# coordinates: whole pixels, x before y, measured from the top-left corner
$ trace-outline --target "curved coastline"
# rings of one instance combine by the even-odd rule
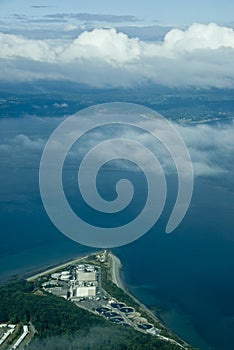
[[[122,265],[121,261],[113,252],[109,251],[109,256],[112,261],[112,272],[111,270],[112,282],[114,283],[133,299],[136,302],[153,318],[158,322],[159,322],[165,327],[163,321],[158,317],[144,304],[131,293],[128,288],[124,280],[122,269]],[[41,268],[39,272],[35,274],[30,274],[28,273],[23,276],[28,281],[32,281],[42,276],[53,273],[72,264],[79,262],[88,258],[92,253],[77,257],[68,261],[64,263],[55,265],[45,269]],[[103,251],[98,251],[100,252],[95,252],[95,254],[101,253]]]
[[[161,324],[162,327],[168,330],[173,334],[177,336],[184,345],[184,346],[178,343],[177,344],[181,346],[181,348],[187,349],[187,345],[191,349],[191,345],[187,343],[184,339],[181,338],[169,328],[168,328],[160,318],[156,316],[154,312],[152,311],[144,304],[130,292],[125,282],[124,283],[124,278],[122,270],[122,265],[121,261],[115,254],[108,250],[108,255],[111,260],[111,280],[117,287],[121,289],[133,299],[149,316],[157,322]],[[27,273],[27,281],[33,281],[42,276],[53,273],[61,269],[73,264],[78,263],[90,257],[93,253],[90,253],[83,256],[76,257],[76,258],[59,265],[59,264],[46,270],[40,272],[36,274],[30,275],[29,277]],[[104,251],[94,252],[94,254],[99,254]]]
[[[112,263],[112,269],[111,273],[112,277],[112,282],[114,283],[133,299],[135,301],[139,304],[141,308],[145,310],[146,313],[157,322],[161,323],[160,324],[171,332],[175,334],[183,343],[189,347],[191,347],[192,346],[188,343],[177,334],[165,324],[161,318],[155,315],[155,313],[149,309],[149,308],[130,292],[124,280],[124,278],[122,270],[122,265],[121,261],[114,253],[110,251],[109,254],[110,259],[111,257]]]
[[[144,304],[131,293],[128,288],[125,282],[124,283],[124,279],[122,271],[122,264],[119,258],[111,252],[110,251],[109,255],[112,260],[112,282],[114,283],[120,288],[141,306],[146,312],[150,314],[150,316],[154,318],[157,321],[161,323],[162,323],[162,319],[161,321],[149,308],[147,308],[145,304]]]

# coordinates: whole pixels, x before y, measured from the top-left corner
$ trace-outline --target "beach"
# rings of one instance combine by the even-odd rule
[[[110,259],[111,257],[111,270],[112,282],[114,283],[133,299],[135,301],[149,314],[149,316],[153,317],[156,321],[161,323],[161,321],[157,318],[155,314],[142,303],[131,293],[129,291],[125,283],[124,282],[122,272],[122,264],[119,258],[110,251],[109,254]],[[54,273],[59,270],[64,269],[70,265],[76,264],[81,262],[86,259],[91,255],[89,254],[84,255],[86,256],[80,256],[73,259],[67,262],[50,268],[36,274],[30,275],[32,276],[27,277],[27,281],[33,281],[40,277],[45,276],[45,275]],[[101,250],[100,252],[96,252],[95,254],[101,253]]]
[[[133,295],[129,291],[124,281],[122,271],[122,264],[120,259],[115,255],[109,251],[106,256],[110,259],[110,266],[109,266],[111,274],[111,279],[113,283],[117,285],[118,288],[120,288],[134,300],[140,307],[148,315],[149,319],[154,320],[163,328],[167,329],[151,310],[149,309]],[[78,264],[82,262],[86,262],[86,261],[90,256],[90,254],[86,254],[85,256],[80,256],[63,264],[53,267],[39,273],[33,275],[27,278],[27,281],[33,281],[40,277],[50,274],[54,273],[62,269],[66,269],[68,266]],[[181,344],[175,340],[169,337],[169,338],[158,334],[158,338],[165,341],[170,343],[179,345],[182,349],[187,349],[187,345],[190,349],[190,345],[186,343],[183,339],[179,340],[183,343]],[[95,255],[100,254],[104,252],[96,252]]]
[[[42,276],[49,274],[51,274],[61,269],[64,269],[70,265],[77,263],[78,263],[83,260],[87,259],[90,255],[91,254],[85,254],[87,255],[82,255],[73,259],[68,261],[68,262],[58,265],[57,265],[46,270],[40,272],[36,274],[30,275],[32,276],[27,277],[27,281],[32,281]],[[98,252],[95,253],[98,254]]]
[[[128,292],[125,284],[124,283],[123,279],[121,275],[122,268],[122,264],[120,260],[117,256],[110,252],[109,255],[112,261],[112,280],[118,287],[122,289],[126,292]]]
[[[162,321],[157,318],[157,316],[132,294],[128,289],[125,283],[124,282],[122,272],[122,264],[119,258],[111,252],[110,251],[109,256],[112,260],[112,282],[114,283],[120,288],[142,307],[149,315],[149,316],[153,318],[158,322],[162,323]]]
[[[124,282],[122,272],[122,264],[119,258],[110,251],[109,252],[109,256],[111,259],[111,270],[112,282],[114,283],[133,299],[135,301],[152,317],[158,322],[162,323],[161,322],[151,310],[150,310],[143,304],[131,293],[129,291],[125,283]],[[64,269],[70,265],[76,264],[81,262],[86,259],[91,255],[89,254],[84,255],[86,256],[80,256],[73,259],[67,262],[50,268],[36,274],[30,275],[32,276],[27,277],[27,281],[33,281],[40,277],[45,276],[45,275],[54,273],[59,270]],[[95,254],[101,253],[101,250],[100,252],[96,252]]]

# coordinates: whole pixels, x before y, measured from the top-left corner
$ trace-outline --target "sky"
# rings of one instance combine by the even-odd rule
[[[189,0],[162,0],[164,1],[152,0],[139,1],[131,0],[120,0],[116,1],[104,0],[97,1],[93,0],[79,1],[75,0],[59,1],[52,0],[48,1],[42,0],[2,0],[0,3],[1,15],[6,16],[12,13],[25,14],[34,16],[40,14],[46,14],[56,12],[84,12],[104,14],[133,15],[143,20],[158,21],[162,24],[189,24],[193,22],[198,22],[207,23],[212,21],[221,24],[227,24],[234,21],[234,2],[227,0],[199,0],[195,1]],[[47,6],[41,8],[31,6]]]
[[[9,0],[0,2],[0,79],[6,81],[65,80],[96,87],[128,87],[152,83],[172,87],[201,87],[234,88],[234,2],[213,0],[201,1],[174,1],[170,0],[160,1],[146,0],[142,2],[121,0],[117,2],[109,1],[77,1]]]
[[[28,18],[25,25],[31,30],[23,35],[17,34],[0,33],[0,60],[1,66],[0,77],[1,81],[34,81],[39,79],[48,80],[71,81],[96,87],[128,87],[152,83],[172,87],[208,87],[229,88],[234,86],[234,29],[212,23],[207,25],[195,23],[183,30],[176,28],[170,29],[162,41],[145,42],[136,37],[130,39],[127,34],[118,31],[114,28],[94,28],[64,39],[64,33],[67,34],[67,23],[59,22],[65,29],[60,31],[55,31],[56,38],[52,39],[47,39],[47,33],[40,29],[40,34],[46,37],[39,39],[31,38],[33,23],[29,25]],[[76,30],[81,29],[75,26]]]

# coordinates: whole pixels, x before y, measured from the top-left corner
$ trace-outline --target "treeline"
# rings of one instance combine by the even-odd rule
[[[63,299],[48,293],[33,293],[35,284],[24,281],[20,281],[20,282],[8,284],[0,288],[0,322],[8,322],[16,324],[20,322],[27,324],[28,322],[32,322],[36,329],[39,337],[43,337],[60,334],[72,334],[73,332],[85,330],[95,325],[101,325],[108,322],[103,319],[85,310],[79,308],[74,304]]]
[[[111,326],[107,327],[94,327],[81,336],[82,335],[58,336],[52,337],[45,339],[35,339],[26,350],[101,350],[179,350],[179,348],[173,345],[164,342],[164,343],[149,335],[137,332],[130,328],[127,329],[119,326]]]
[[[30,322],[33,324],[37,332],[36,336],[27,347],[28,350],[65,350],[110,350],[179,350],[178,346],[163,342],[150,335],[141,333],[128,327],[113,325],[108,321],[85,310],[78,307],[73,303],[48,293],[43,292],[35,287],[34,283],[23,281],[9,284],[0,287],[0,324],[5,322],[26,324]]]

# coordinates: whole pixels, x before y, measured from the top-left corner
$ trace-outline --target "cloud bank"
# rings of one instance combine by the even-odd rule
[[[119,15],[96,14],[86,13],[75,13],[77,14],[71,13],[60,13],[56,14],[52,14],[43,16],[46,18],[55,19],[66,19],[70,18],[71,19],[75,19],[79,21],[92,21],[112,23],[131,22],[137,22],[138,20],[135,16]]]
[[[137,38],[130,38],[125,34],[119,33],[114,29],[97,29],[83,32],[76,38],[72,40],[59,39],[53,40],[39,40],[31,39],[18,35],[0,33],[0,61],[1,65],[0,80],[23,80],[45,79],[67,80],[99,87],[112,86],[116,87],[136,85],[146,83],[154,83],[168,86],[227,87],[234,87],[234,32],[231,28],[219,26],[213,23],[207,25],[195,23],[185,30],[173,29],[166,34],[162,42],[144,42]]]
[[[196,176],[209,177],[225,177],[229,176],[233,179],[232,175],[234,170],[233,156],[234,152],[234,124],[215,125],[215,126],[202,124],[192,125],[181,125],[177,123],[173,123],[174,127],[178,129],[190,153],[195,173]],[[22,162],[22,166],[32,163],[39,166],[40,157],[51,131],[60,123],[60,119],[56,120],[49,118],[44,118],[43,121],[39,118],[33,117],[26,122],[29,126],[29,132],[25,134],[24,125],[19,124],[18,130],[11,129],[10,121],[5,121],[5,124],[0,120],[0,130],[3,125],[8,126],[9,135],[5,134],[4,140],[0,144],[0,159],[6,164],[17,164]],[[76,166],[76,161],[80,156],[83,157],[90,150],[105,139],[109,139],[120,136],[124,138],[137,141],[149,148],[158,158],[166,173],[170,174],[175,172],[175,167],[169,154],[162,146],[146,133],[141,134],[137,133],[135,129],[127,130],[117,130],[111,129],[107,132],[102,129],[94,132],[87,138],[72,148],[68,154],[70,158],[72,166]],[[106,149],[105,154],[99,154],[100,159],[104,158],[108,155],[113,157],[121,151],[123,155],[127,154],[131,155],[131,152],[124,143],[120,143],[117,150],[116,146]],[[151,166],[145,158],[145,153],[138,152],[137,156],[143,164],[145,160],[145,169],[151,170]],[[63,147],[63,139],[61,142],[54,145],[56,152],[60,152]],[[177,149],[176,143],[173,151]],[[120,166],[125,168],[126,164]]]

